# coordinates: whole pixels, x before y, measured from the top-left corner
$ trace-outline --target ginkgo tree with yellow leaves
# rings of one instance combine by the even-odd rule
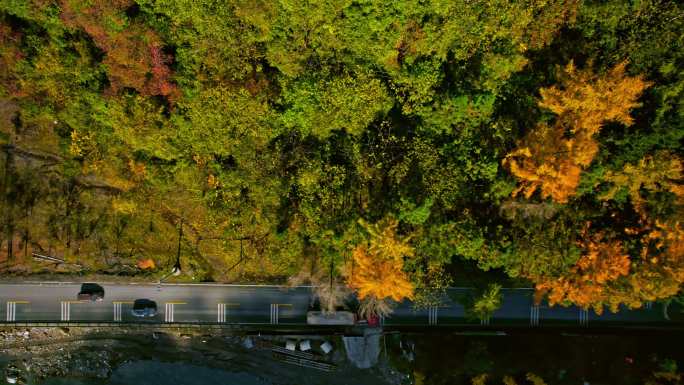
[[[404,269],[404,259],[414,257],[414,249],[409,243],[408,237],[402,237],[397,234],[398,221],[390,217],[371,225],[363,221],[359,221],[368,234],[368,240],[359,244],[354,247],[351,260],[346,268],[347,284],[357,292],[358,297],[362,302],[361,314],[368,315],[384,315],[391,311],[390,301],[397,301],[414,298],[414,286]]]
[[[513,197],[522,192],[527,199],[538,190],[543,198],[550,198],[559,203],[565,203],[574,194],[580,179],[581,172],[592,162],[598,151],[598,143],[594,137],[606,122],[618,122],[628,126],[634,123],[629,111],[639,105],[637,100],[649,83],[640,77],[630,77],[625,74],[626,62],[619,64],[603,75],[597,75],[589,70],[578,70],[571,61],[559,74],[561,79],[560,86],[554,86],[540,90],[541,98],[539,106],[552,112],[557,116],[555,122],[552,126],[542,123],[529,131],[519,144],[517,149],[506,155],[503,163],[519,181],[519,188],[513,192]]]

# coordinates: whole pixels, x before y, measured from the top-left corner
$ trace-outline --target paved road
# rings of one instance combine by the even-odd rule
[[[310,301],[310,291],[309,287],[285,288],[274,286],[195,284],[180,285],[172,284],[102,284],[105,290],[105,299],[101,302],[83,302],[75,300],[81,285],[74,283],[44,283],[40,284],[0,284],[0,322],[54,321],[126,322],[137,321],[130,312],[134,299],[147,298],[157,302],[159,311],[153,322],[191,323],[289,324],[305,324]],[[500,326],[518,325],[536,327],[562,322],[587,325],[597,321],[645,325],[666,324],[660,304],[635,310],[623,309],[615,314],[607,311],[600,315],[573,307],[550,307],[544,304],[534,306],[532,289],[503,289],[503,306],[488,320],[468,320],[465,316],[465,309],[456,299],[471,292],[468,288],[454,288],[449,290],[443,306],[415,311],[409,301],[400,303],[391,317],[382,320],[387,325],[447,325],[464,324]]]
[[[176,285],[157,284],[143,285],[102,285],[105,290],[105,299],[100,302],[83,302],[75,300],[80,289],[80,284],[20,284],[18,285],[0,285],[0,301],[4,306],[0,306],[0,320],[12,321],[134,321],[138,319],[131,315],[132,302],[139,298],[147,298],[156,301],[158,306],[158,315],[153,319],[159,322],[202,322],[279,323],[305,323],[309,300],[309,289],[304,287],[286,290],[271,286]]]

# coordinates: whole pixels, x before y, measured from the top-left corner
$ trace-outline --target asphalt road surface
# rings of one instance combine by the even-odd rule
[[[175,323],[304,324],[311,300],[311,291],[309,287],[286,288],[274,286],[202,284],[101,284],[105,291],[104,301],[98,302],[77,301],[77,295],[81,287],[80,283],[29,283],[23,284],[0,284],[0,322],[80,322],[133,322],[141,320],[131,314],[133,301],[142,297],[157,302],[158,315],[146,322]],[[408,301],[398,304],[393,314],[381,321],[386,325],[450,325],[465,324],[497,326],[509,326],[514,325],[535,327],[560,323],[585,326],[597,321],[606,324],[614,323],[618,324],[653,325],[667,324],[661,305],[649,305],[637,310],[621,309],[617,314],[605,310],[601,315],[574,307],[549,306],[543,303],[535,307],[532,289],[503,289],[503,304],[488,320],[469,319],[465,315],[465,310],[458,300],[473,292],[467,288],[453,288],[448,290],[442,306],[419,310],[415,310],[412,303]]]

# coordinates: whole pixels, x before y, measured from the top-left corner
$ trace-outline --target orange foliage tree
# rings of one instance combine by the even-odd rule
[[[555,113],[557,117],[554,125],[550,127],[545,124],[540,124],[526,135],[515,150],[506,156],[503,163],[520,181],[520,186],[513,194],[514,196],[521,192],[528,198],[536,191],[540,191],[543,198],[551,197],[556,202],[565,203],[574,193],[579,182],[581,170],[590,164],[598,151],[598,144],[594,137],[600,130],[604,122],[615,121],[629,126],[633,123],[628,111],[638,106],[637,98],[649,84],[640,77],[629,77],[625,75],[626,62],[619,64],[602,76],[598,76],[589,71],[578,71],[571,61],[561,73],[561,87],[542,88],[539,106]]]
[[[156,266],[154,262],[151,258],[146,258],[148,259],[143,259],[138,261],[137,263],[137,267],[143,270],[151,269],[155,269]]]
[[[531,277],[536,283],[537,295],[547,294],[550,304],[572,303],[585,308],[592,308],[600,315],[604,306],[615,312],[622,303],[631,308],[638,308],[646,302],[670,297],[678,293],[684,281],[684,232],[679,221],[674,220],[664,223],[658,222],[650,223],[644,220],[643,227],[636,229],[627,229],[627,234],[639,237],[641,249],[640,254],[631,258],[623,249],[621,242],[614,240],[603,240],[601,233],[583,242],[585,253],[570,271],[558,277]]]
[[[604,240],[601,234],[590,237],[586,229],[581,242],[585,253],[570,271],[560,276],[531,277],[536,283],[538,294],[548,294],[549,303],[573,303],[585,307],[592,307],[599,313],[604,305],[615,311],[621,303],[633,308],[639,307],[645,302],[666,298],[677,294],[684,283],[684,233],[680,220],[684,210],[684,189],[681,184],[684,169],[680,158],[668,152],[659,152],[645,157],[636,164],[626,164],[621,171],[608,171],[603,179],[611,185],[609,190],[601,196],[601,200],[612,200],[620,189],[626,189],[633,207],[640,218],[639,226],[625,229],[625,237],[631,237],[634,241],[636,251],[630,258],[617,240]],[[653,194],[670,194],[673,199],[674,206],[670,216],[661,220],[654,220],[644,193]]]
[[[625,252],[621,243],[617,240],[603,241],[604,237],[600,232],[586,240],[587,229],[585,233],[585,240],[580,242],[584,252],[582,256],[571,270],[562,276],[553,278],[547,277],[537,279],[536,290],[541,293],[548,293],[549,304],[566,303],[573,303],[582,307],[593,307],[597,313],[602,312],[603,305],[607,303],[613,304],[608,291],[608,284],[628,274],[630,269],[630,256]]]
[[[403,270],[404,264],[404,258],[413,256],[413,249],[408,243],[408,239],[397,237],[396,230],[398,224],[396,220],[386,220],[370,226],[362,222],[370,235],[370,241],[366,244],[357,245],[354,249],[352,255],[352,265],[347,267],[347,282],[350,287],[358,291],[358,295],[361,300],[371,297],[378,300],[389,299],[400,301],[406,298],[413,298],[414,287]]]

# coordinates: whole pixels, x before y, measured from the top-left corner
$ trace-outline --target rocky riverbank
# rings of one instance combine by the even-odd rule
[[[33,328],[29,329],[6,329],[0,330],[0,354],[10,360],[12,366],[18,369],[21,374],[18,378],[31,379],[35,381],[51,377],[78,377],[104,379],[108,378],[116,367],[128,359],[125,340],[133,337],[132,335],[110,336],[103,332],[90,334],[80,330],[71,331],[65,328]]]
[[[399,384],[404,376],[392,371],[384,362],[371,370],[358,370],[347,360],[341,338],[328,338],[336,347],[325,359],[336,368],[333,374],[293,365],[274,359],[273,352],[263,346],[284,345],[286,339],[294,337],[270,336],[252,336],[229,334],[206,335],[194,330],[150,330],[130,329],[42,328],[20,329],[0,329],[0,353],[19,369],[26,383],[38,383],[47,378],[66,378],[101,379],[104,383],[120,366],[141,361],[151,361],[192,365],[250,374],[268,384],[348,384],[351,379],[356,383]]]

